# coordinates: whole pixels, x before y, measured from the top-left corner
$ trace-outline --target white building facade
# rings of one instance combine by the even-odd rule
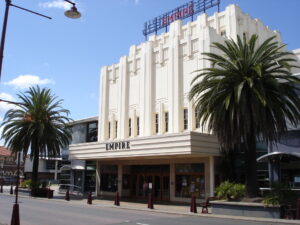
[[[202,53],[216,51],[210,46],[214,42],[222,42],[228,38],[236,39],[237,35],[247,35],[258,34],[260,42],[275,35],[280,42],[280,34],[263,25],[258,19],[253,19],[248,15],[243,13],[237,5],[230,5],[222,12],[216,13],[211,16],[205,14],[199,15],[197,19],[184,25],[179,19],[171,24],[168,32],[155,36],[151,36],[149,40],[139,45],[130,47],[129,55],[121,57],[119,63],[109,66],[104,66],[101,70],[99,128],[98,142],[70,145],[70,157],[76,159],[97,161],[97,184],[96,191],[98,195],[114,195],[117,190],[123,197],[142,198],[145,194],[145,183],[153,192],[154,198],[159,200],[182,201],[188,201],[192,192],[199,198],[204,198],[213,195],[217,175],[215,171],[215,160],[219,153],[219,147],[216,137],[208,133],[197,121],[193,104],[188,97],[192,81],[196,71],[209,66],[208,62],[204,60]]]

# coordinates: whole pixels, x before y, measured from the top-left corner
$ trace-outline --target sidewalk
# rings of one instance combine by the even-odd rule
[[[299,220],[272,219],[268,218],[249,217],[243,216],[232,216],[211,214],[211,213],[206,214],[202,214],[201,211],[202,208],[198,206],[197,209],[198,213],[190,213],[190,205],[177,205],[170,203],[160,203],[156,204],[154,201],[154,209],[148,209],[146,201],[144,202],[135,202],[121,199],[120,206],[115,206],[113,200],[101,199],[97,198],[97,199],[93,198],[92,207],[102,207],[117,208],[131,210],[147,211],[152,212],[174,214],[188,216],[197,216],[217,218],[232,219],[237,220],[250,221],[265,222],[269,224],[300,224]],[[58,189],[51,187],[51,189],[54,189],[54,199],[39,198],[35,198],[36,199],[47,201],[57,201],[66,203],[71,204],[82,204],[86,205],[88,200],[84,197],[80,197],[71,195],[70,197],[70,201],[68,202],[64,200],[64,194],[59,194]],[[4,193],[0,193],[0,195],[9,195],[10,186],[3,189]],[[34,198],[34,197],[30,197],[28,193],[19,192],[19,196],[22,197]]]

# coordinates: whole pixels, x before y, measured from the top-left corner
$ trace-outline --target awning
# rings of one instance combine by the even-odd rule
[[[257,162],[265,162],[274,160],[274,159],[287,162],[287,161],[294,160],[300,160],[300,149],[298,145],[294,145],[297,144],[298,144],[298,140],[293,137],[294,138],[292,138],[294,141],[287,142],[289,141],[287,139],[286,142],[274,144],[270,147],[273,151],[269,153],[258,158],[257,157]]]
[[[71,170],[72,169],[70,165],[65,165],[61,167],[60,170]]]
[[[300,160],[300,152],[281,152],[275,151],[277,152],[272,152],[262,156],[258,158],[257,157],[257,162],[265,162],[270,161],[274,159],[281,159],[279,160],[286,159],[294,160],[296,159]]]
[[[71,160],[71,168],[74,170],[85,170],[85,160]]]

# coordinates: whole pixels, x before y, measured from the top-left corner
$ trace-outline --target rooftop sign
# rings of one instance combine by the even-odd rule
[[[190,17],[191,17],[193,21],[193,16],[196,14],[203,12],[205,13],[207,9],[217,6],[218,6],[218,10],[219,12],[220,0],[195,0],[187,3],[157,17],[153,19],[148,21],[145,23],[143,33],[146,38],[149,34],[153,33],[157,34],[158,30],[165,28],[167,32],[167,27],[173,22],[179,19],[184,19]]]

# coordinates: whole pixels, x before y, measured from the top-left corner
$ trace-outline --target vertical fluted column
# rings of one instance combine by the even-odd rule
[[[155,76],[153,72],[153,52],[152,54],[153,49],[152,42],[150,41],[146,43],[145,62],[145,90],[144,88],[145,96],[145,105],[144,109],[145,109],[144,113],[145,117],[144,118],[144,136],[149,136],[153,134],[154,118],[155,98]]]
[[[99,109],[100,113],[99,116],[99,120],[98,133],[99,133],[98,137],[98,141],[105,141],[108,137],[108,128],[109,100],[109,79],[107,70],[107,66],[106,66],[101,69],[100,87],[100,96]]]
[[[170,133],[177,133],[181,131],[183,126],[183,109],[182,105],[183,97],[183,92],[182,88],[183,82],[183,74],[181,74],[179,58],[180,57],[180,53],[179,49],[180,45],[179,38],[181,34],[181,21],[176,21],[170,25],[170,35],[169,62],[168,79],[170,86],[168,96],[169,105],[170,129]]]
[[[118,105],[119,110],[118,121],[119,125],[118,130],[118,138],[122,139],[127,138],[128,134],[128,121],[129,115],[128,117],[129,109],[129,74],[127,66],[127,56],[125,56],[121,58],[120,63],[120,88],[119,93],[120,91],[119,106]]]

